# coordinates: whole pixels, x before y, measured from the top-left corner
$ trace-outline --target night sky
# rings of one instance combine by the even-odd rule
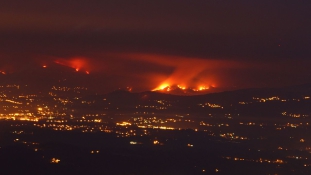
[[[90,72],[90,75],[96,75],[96,80],[103,92],[121,87],[132,86],[134,91],[152,90],[162,84],[176,84],[188,87],[211,86],[233,89],[256,87],[276,87],[300,84],[311,83],[311,1],[287,0],[263,1],[243,0],[232,1],[218,0],[156,0],[152,1],[144,0],[90,0],[86,1],[76,0],[39,0],[13,0],[0,3],[0,70],[11,74],[36,65],[43,65],[52,62]]]

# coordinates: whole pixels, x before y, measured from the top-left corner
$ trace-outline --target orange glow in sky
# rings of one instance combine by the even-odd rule
[[[78,71],[82,68],[84,68],[86,63],[85,64],[85,60],[81,58],[75,58],[69,61],[70,68],[71,67],[76,69],[76,71]]]
[[[86,62],[87,59],[85,58],[80,57],[76,57],[68,60],[63,59],[59,59],[55,61],[54,62],[58,64],[70,67],[74,69],[78,72],[79,71],[82,69],[82,70],[88,68],[88,66]]]
[[[217,58],[211,58],[189,57],[169,55],[165,55],[137,53],[127,53],[116,55],[120,58],[127,60],[135,61],[135,62],[147,65],[149,64],[160,69],[147,79],[153,86],[149,89],[158,90],[172,90],[178,87],[179,89],[184,90],[191,89],[194,91],[201,91],[211,89],[211,87],[215,87],[215,83],[219,87],[233,83],[232,80],[227,78],[227,72],[235,70],[239,70],[249,68],[249,64],[242,64],[236,61]],[[161,71],[162,67],[165,71]]]

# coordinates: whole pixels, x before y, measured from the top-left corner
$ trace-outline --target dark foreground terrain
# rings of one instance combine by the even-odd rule
[[[311,156],[307,151],[301,150],[294,150],[286,151],[278,149],[271,149],[275,147],[270,145],[271,140],[234,141],[219,137],[211,136],[206,132],[190,130],[149,130],[149,135],[145,136],[136,136],[121,138],[114,134],[102,133],[83,133],[75,131],[55,131],[47,129],[38,129],[33,127],[26,123],[22,126],[14,127],[4,127],[8,125],[17,124],[14,122],[2,121],[1,140],[2,145],[0,151],[1,174],[118,174],[131,174],[135,175],[142,174],[165,174],[169,175],[176,174],[251,174],[307,174],[311,173],[310,161]],[[22,129],[23,133],[17,134],[12,130]],[[257,150],[260,145],[265,147],[265,150]],[[294,158],[287,155],[296,155]]]

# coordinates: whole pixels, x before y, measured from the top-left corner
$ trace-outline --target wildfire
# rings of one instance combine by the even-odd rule
[[[153,90],[153,91],[162,90],[169,89],[170,85],[168,84],[163,84],[158,87],[154,89]]]
[[[183,90],[187,89],[186,88],[186,87],[178,85],[177,86],[177,87]]]
[[[208,90],[210,88],[207,86],[200,86],[196,89],[192,89],[195,91],[201,91]]]
[[[185,91],[189,90],[192,91],[205,91],[209,89],[211,88],[209,87],[214,87],[213,85],[211,86],[204,86],[206,85],[200,86],[195,88],[189,87],[178,85],[172,85],[166,83],[162,84],[156,88],[151,91],[166,91],[168,92],[172,90],[177,90],[177,89]]]

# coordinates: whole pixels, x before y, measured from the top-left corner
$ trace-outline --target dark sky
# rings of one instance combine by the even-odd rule
[[[120,87],[131,86],[135,91],[149,90],[157,87],[163,83],[195,87],[204,85],[229,88],[270,87],[311,83],[311,2],[307,0],[303,1],[295,0],[276,0],[272,1],[238,0],[234,1],[216,0],[156,0],[152,1],[142,0],[90,0],[86,1],[76,0],[37,0],[13,0],[0,3],[0,70],[10,72],[17,71],[35,63],[44,64],[49,61],[57,61],[68,66],[81,68],[97,75],[97,80],[105,92]]]

